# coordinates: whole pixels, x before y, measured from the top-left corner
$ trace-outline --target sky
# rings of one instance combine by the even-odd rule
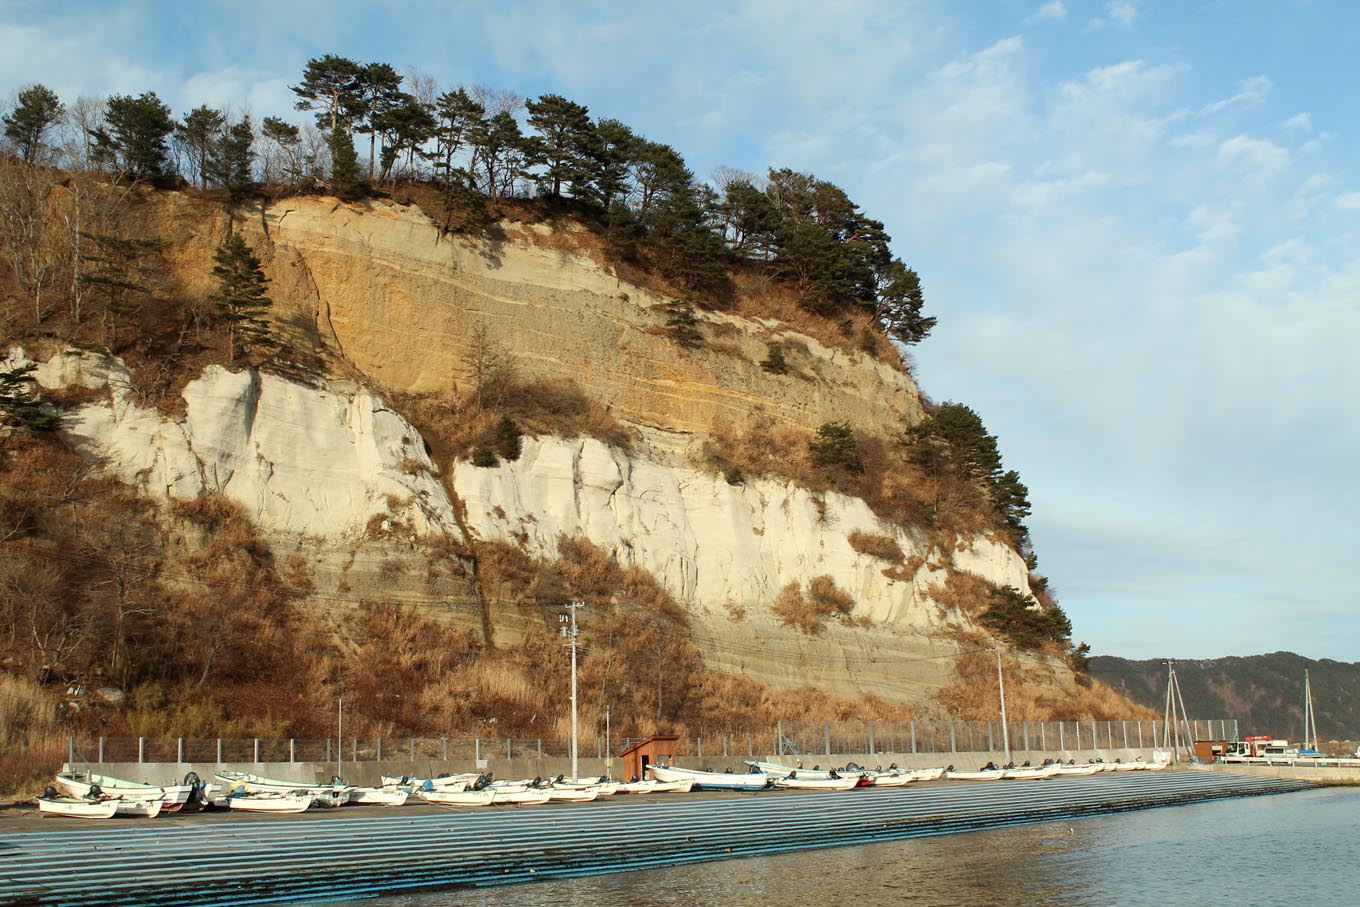
[[[722,165],[759,173],[787,165],[835,183],[890,231],[895,252],[920,274],[937,330],[913,351],[922,388],[933,400],[965,403],[976,410],[1030,490],[1033,545],[1075,629],[1096,653],[1138,658],[1206,658],[1289,650],[1311,657],[1360,662],[1355,523],[1360,510],[1354,467],[1360,442],[1360,92],[1354,90],[1360,31],[1350,3],[1109,0],[862,0],[728,0],[724,2],[416,2],[258,2],[0,2],[0,97],[38,81],[61,95],[157,92],[180,115],[202,102],[302,121],[291,93],[308,59],[330,53],[432,75],[443,88],[477,84],[527,95],[562,94],[680,151],[701,179]]]

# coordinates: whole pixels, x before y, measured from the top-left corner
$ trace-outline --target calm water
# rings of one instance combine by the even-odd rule
[[[723,907],[831,907],[911,904],[920,907],[1060,907],[1170,905],[1351,905],[1360,897],[1360,789],[1331,789],[1148,810],[1124,815],[856,847],[846,847],[589,878],[468,891],[428,893],[349,903],[387,907],[691,907],[708,904]]]

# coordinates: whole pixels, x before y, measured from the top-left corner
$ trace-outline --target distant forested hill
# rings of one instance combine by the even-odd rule
[[[1266,734],[1302,741],[1305,669],[1310,673],[1317,731],[1321,739],[1360,739],[1360,663],[1308,659],[1287,651],[1272,654],[1174,663],[1186,708],[1192,718],[1239,718],[1241,735]],[[1134,661],[1110,656],[1092,657],[1090,673],[1137,702],[1162,710],[1165,703],[1167,671],[1165,660]]]

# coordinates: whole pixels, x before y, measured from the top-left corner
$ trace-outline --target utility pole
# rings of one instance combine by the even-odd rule
[[[610,707],[606,705],[606,739],[605,743],[606,753],[606,777],[612,781],[612,750],[610,738]]]
[[[1012,762],[1007,723],[1006,706],[1004,687],[1004,680],[1002,672],[1002,662],[1001,649],[998,644],[996,651],[1001,720],[1003,743],[1006,755],[1006,764]]]
[[[338,696],[337,707],[337,748],[336,752],[337,770],[337,776],[343,776],[342,766],[343,752],[342,746],[343,734],[343,696]]]
[[[559,615],[562,635],[570,640],[571,662],[571,735],[570,752],[573,782],[579,779],[578,744],[578,708],[577,685],[577,644],[578,630],[576,616],[577,608],[583,604],[577,600],[567,604],[571,614]]]

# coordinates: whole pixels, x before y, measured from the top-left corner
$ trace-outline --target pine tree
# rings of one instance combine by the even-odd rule
[[[553,198],[561,198],[565,184],[573,197],[580,198],[600,195],[594,184],[602,168],[603,145],[586,107],[555,94],[547,94],[526,104],[529,125],[539,134],[528,142],[532,162],[546,168],[540,179]]]
[[[330,142],[332,159],[331,190],[338,198],[351,201],[360,198],[363,193],[363,187],[360,181],[360,172],[358,159],[349,127],[344,122],[337,122],[332,131]]]
[[[504,459],[512,462],[519,459],[521,452],[521,436],[518,428],[514,421],[508,416],[502,416],[496,430],[495,441],[495,452]]]
[[[95,154],[103,160],[115,163],[130,179],[156,178],[165,175],[167,168],[167,138],[176,126],[169,107],[153,92],[147,92],[137,97],[116,95],[109,98],[106,107],[105,125],[94,131]]]
[[[221,111],[203,105],[191,111],[176,127],[176,135],[181,145],[187,149],[201,188],[206,189],[208,184],[210,155],[216,146],[225,123],[225,118]]]
[[[24,161],[30,163],[35,161],[44,145],[43,139],[46,131],[60,119],[64,112],[64,108],[56,94],[41,84],[36,84],[20,92],[15,110],[2,118],[5,125],[5,134],[15,145]]]
[[[299,98],[295,105],[298,110],[310,110],[315,112],[318,126],[333,132],[340,123],[355,115],[360,104],[359,93],[362,67],[353,60],[329,54],[308,61],[301,83],[290,88]]]
[[[234,362],[238,352],[249,354],[253,349],[272,347],[278,345],[269,334],[269,325],[264,313],[273,305],[265,290],[268,279],[263,272],[258,258],[239,234],[233,234],[217,248],[214,257],[216,263],[212,273],[218,280],[218,288],[208,297],[218,308],[219,316],[226,325],[228,332],[228,362]]]
[[[58,417],[44,410],[32,391],[34,380],[30,373],[37,367],[32,363],[5,370],[0,370],[0,425],[31,432],[55,430],[61,424]]]
[[[853,472],[859,472],[862,468],[859,456],[857,439],[850,425],[844,422],[833,422],[821,425],[818,430],[816,440],[809,442],[809,451],[814,461],[823,466],[838,467]]]
[[[213,182],[225,189],[231,202],[238,201],[247,195],[255,186],[252,170],[254,133],[249,116],[228,128],[211,151],[208,166]]]

